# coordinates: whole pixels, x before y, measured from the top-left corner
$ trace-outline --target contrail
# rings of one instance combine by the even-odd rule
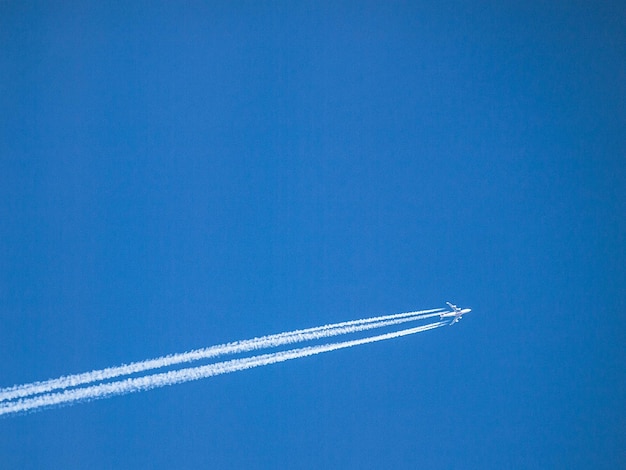
[[[83,387],[14,401],[0,404],[0,416],[5,415],[39,410],[48,407],[106,398],[111,396],[132,393],[181,383],[285,361],[293,359],[351,347],[405,336],[441,327],[448,324],[447,320],[375,336],[347,341],[307,347],[237,359],[201,366],[193,367],[167,372],[126,379],[113,382]]]
[[[384,327],[402,323],[436,317],[444,309],[438,308],[355,320],[264,336],[256,338],[228,343],[128,364],[73,375],[63,376],[58,378],[0,389],[0,402],[46,393],[56,390],[69,388],[165,367],[211,358],[227,354],[234,354],[307,341]]]

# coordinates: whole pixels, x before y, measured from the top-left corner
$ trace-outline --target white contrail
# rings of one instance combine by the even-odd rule
[[[54,390],[78,386],[155,369],[211,358],[227,354],[234,354],[290,344],[384,327],[406,322],[420,320],[438,316],[443,309],[440,308],[375,317],[350,321],[270,335],[252,339],[228,343],[182,353],[175,354],[119,366],[72,375],[64,376],[58,378],[0,389],[0,402],[50,392]]]
[[[247,369],[282,362],[289,360],[374,342],[401,337],[437,328],[448,324],[447,320],[375,336],[347,341],[307,347],[237,359],[201,366],[193,367],[167,372],[126,379],[114,382],[82,387],[65,391],[28,398],[0,404],[0,416],[38,410],[49,407],[105,398],[116,395],[125,394],[157,388]]]

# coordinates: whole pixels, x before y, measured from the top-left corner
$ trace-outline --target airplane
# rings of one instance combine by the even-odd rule
[[[441,319],[450,317],[454,317],[453,318],[449,325],[452,325],[460,320],[464,314],[471,312],[471,308],[466,308],[462,309],[457,307],[457,306],[450,303],[451,302],[446,302],[449,307],[454,311],[450,312],[445,312],[440,314]]]

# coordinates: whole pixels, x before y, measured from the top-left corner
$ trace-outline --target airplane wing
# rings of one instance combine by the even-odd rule
[[[440,318],[449,317],[454,317],[448,325],[452,325],[456,323],[461,319],[464,314],[471,312],[471,308],[466,308],[462,309],[453,304],[446,302],[446,303],[452,310],[452,312],[444,312],[440,314]]]

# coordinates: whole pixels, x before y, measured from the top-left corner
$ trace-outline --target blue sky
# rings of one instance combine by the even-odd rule
[[[0,459],[10,468],[623,468],[626,416],[625,296],[626,18],[619,2],[591,5],[398,2],[303,2],[71,3],[3,2],[0,9],[0,383],[3,387],[256,336],[357,318],[444,306],[446,299],[474,309],[460,324],[419,335],[147,392],[0,420]]]

